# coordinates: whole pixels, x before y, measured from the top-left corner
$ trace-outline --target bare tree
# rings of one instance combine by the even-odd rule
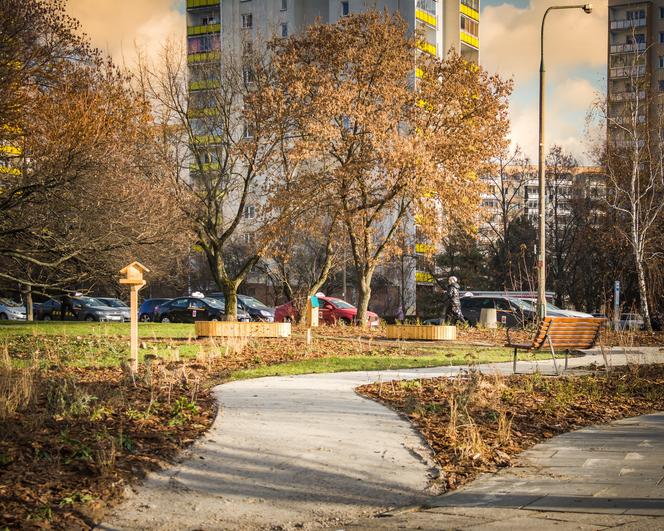
[[[597,114],[607,125],[606,143],[599,150],[598,158],[604,165],[607,177],[607,199],[609,206],[619,214],[621,220],[615,227],[630,247],[638,288],[640,309],[647,326],[651,327],[649,299],[649,289],[647,283],[647,264],[661,255],[662,248],[657,246],[660,225],[664,209],[664,132],[659,89],[645,73],[645,66],[649,49],[634,46],[634,53],[627,54],[623,66],[615,66],[624,70],[623,90],[619,91],[615,86],[610,100],[598,104]]]

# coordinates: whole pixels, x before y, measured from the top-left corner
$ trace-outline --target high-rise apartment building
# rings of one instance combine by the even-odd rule
[[[625,142],[624,133],[620,131],[622,125],[654,123],[661,111],[660,101],[664,93],[664,0],[609,0],[608,33],[608,85],[607,89],[609,122],[608,131],[610,140],[615,143]]]
[[[373,9],[400,13],[411,31],[417,31],[421,38],[419,45],[421,53],[428,53],[442,58],[452,49],[468,60],[479,64],[480,34],[480,0],[187,0],[187,52],[188,56],[190,101],[194,108],[190,108],[190,115],[207,112],[205,101],[211,100],[207,95],[218,87],[219,80],[210,79],[211,66],[217,63],[221,66],[222,57],[227,54],[239,57],[272,37],[286,37],[296,34],[315,22],[332,23],[347,15]],[[431,246],[420,244],[414,247],[419,260],[409,260],[408,273],[400,277],[406,277],[408,302],[403,306],[414,313],[416,284],[434,284],[430,274],[416,269],[416,265]],[[200,135],[200,141],[205,143],[214,142],[213,136],[208,133]]]

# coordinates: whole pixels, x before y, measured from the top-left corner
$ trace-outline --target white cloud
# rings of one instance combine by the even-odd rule
[[[606,67],[608,0],[593,2],[594,12],[589,16],[579,9],[549,12],[545,32],[545,64],[547,72],[546,126],[545,139],[547,147],[555,143],[568,149],[583,162],[587,162],[584,156],[585,113],[596,97],[597,73]],[[481,56],[483,66],[491,72],[496,72],[507,78],[514,78],[516,92],[511,99],[512,143],[521,145],[526,153],[533,158],[537,157],[538,103],[538,84],[540,53],[540,30],[543,13],[554,1],[532,0],[527,8],[520,8],[507,3],[493,7],[486,7],[482,13]]]
[[[174,39],[183,40],[185,32],[185,15],[177,9],[179,2],[175,0],[69,0],[68,13],[80,21],[83,29],[89,36],[93,44],[112,57],[116,63],[132,66],[136,58],[136,48],[142,49],[151,57],[161,49],[165,41]]]

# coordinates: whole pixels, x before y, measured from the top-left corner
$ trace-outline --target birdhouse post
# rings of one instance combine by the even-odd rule
[[[131,370],[135,373],[138,369],[138,292],[146,283],[142,275],[150,270],[138,262],[135,261],[120,270],[120,284],[128,285],[130,288],[130,352]]]

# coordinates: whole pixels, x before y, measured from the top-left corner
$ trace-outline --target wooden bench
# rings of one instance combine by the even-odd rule
[[[599,337],[600,331],[605,319],[597,318],[567,317],[546,317],[541,321],[535,334],[530,343],[515,343],[510,340],[509,328],[507,332],[507,346],[514,348],[513,371],[516,372],[517,350],[531,351],[546,348],[550,348],[556,374],[559,374],[555,354],[556,350],[565,350],[565,370],[567,369],[568,355],[571,350],[585,350],[593,347]]]

